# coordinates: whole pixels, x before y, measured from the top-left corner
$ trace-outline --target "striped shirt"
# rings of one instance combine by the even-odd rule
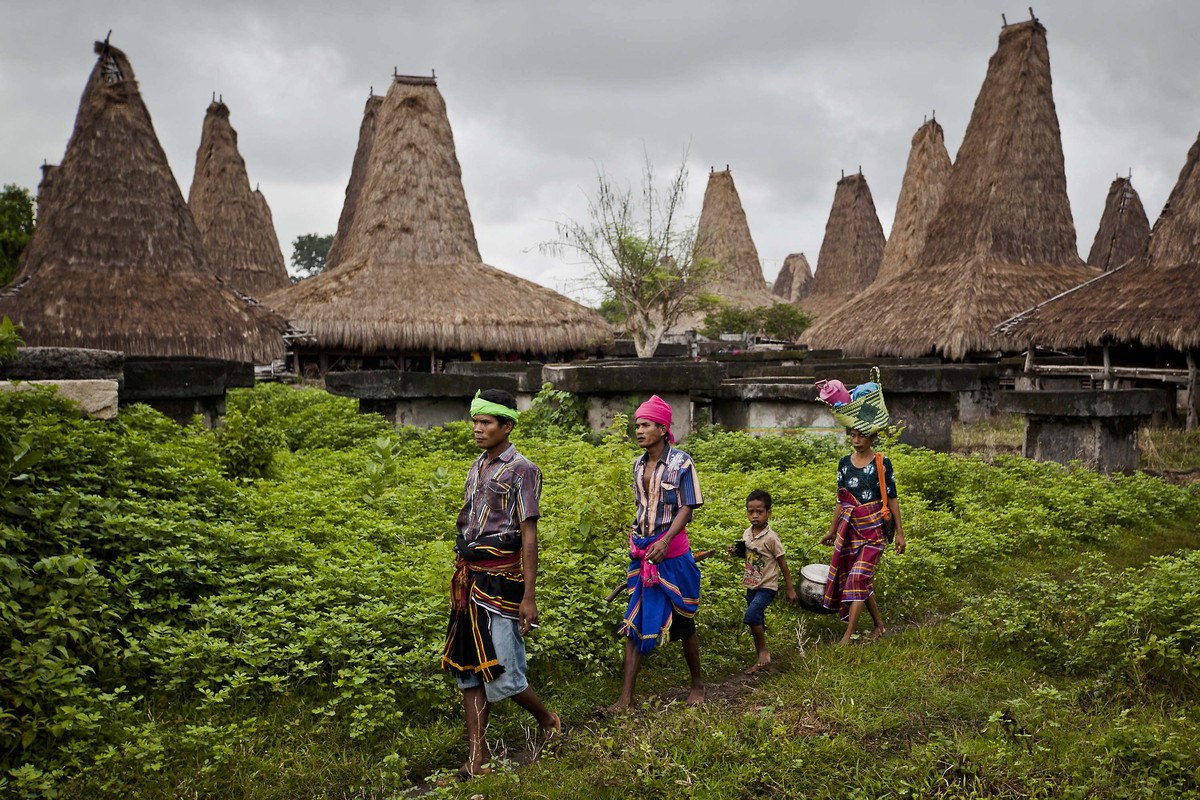
[[[489,462],[486,452],[480,454],[469,470],[464,487],[464,504],[457,518],[457,531],[468,543],[484,537],[506,545],[520,544],[520,523],[540,516],[541,473],[539,468],[511,445],[495,459]]]
[[[681,507],[695,508],[703,505],[703,498],[693,462],[688,454],[667,445],[653,466],[648,465],[648,452],[640,456],[633,464],[633,479],[636,504],[636,516],[632,532],[637,537],[656,537],[666,532]],[[648,492],[646,488],[645,472],[648,467],[652,469]]]

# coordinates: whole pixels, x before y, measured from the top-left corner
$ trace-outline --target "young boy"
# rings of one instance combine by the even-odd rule
[[[746,509],[750,527],[743,533],[742,542],[729,547],[730,554],[742,554],[743,549],[746,558],[743,581],[746,591],[747,609],[743,621],[750,627],[757,653],[757,662],[744,671],[747,675],[768,668],[771,658],[765,639],[765,610],[777,594],[779,573],[783,575],[787,601],[797,603],[798,597],[794,589],[783,546],[778,536],[769,525],[772,503],[772,496],[764,490],[754,490],[747,496]]]

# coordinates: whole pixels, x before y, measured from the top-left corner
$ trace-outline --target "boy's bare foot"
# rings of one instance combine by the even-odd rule
[[[693,685],[690,690],[687,699],[687,704],[690,706],[698,706],[703,704],[705,700],[705,689],[703,685]]]
[[[887,630],[885,626],[880,625],[875,627],[871,635],[870,640],[873,642],[877,641],[885,634]]]

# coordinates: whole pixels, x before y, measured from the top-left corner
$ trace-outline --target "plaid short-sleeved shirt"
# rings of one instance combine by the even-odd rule
[[[693,462],[690,455],[667,445],[654,465],[648,465],[648,453],[644,453],[633,464],[633,479],[636,504],[636,517],[633,527],[633,535],[640,537],[658,536],[667,531],[680,508],[685,506],[694,508],[703,505],[703,498]],[[645,487],[644,475],[647,468],[652,469],[649,492]]]
[[[520,542],[520,526],[523,521],[540,517],[541,471],[536,465],[511,446],[488,464],[486,452],[480,454],[469,470],[464,489],[464,504],[457,518],[457,531],[469,543],[486,536],[506,545]]]

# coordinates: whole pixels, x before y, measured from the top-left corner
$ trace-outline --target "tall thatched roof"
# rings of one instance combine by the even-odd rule
[[[945,190],[945,197],[928,229],[924,248],[911,269],[871,287],[874,314],[853,347],[878,355],[921,356],[937,353],[953,359],[1009,346],[992,334],[993,326],[1018,311],[1092,278],[1098,273],[1078,257],[1074,226],[1067,194],[1059,125],[1053,100],[1046,30],[1036,19],[1003,27]]]
[[[806,297],[811,289],[813,277],[811,268],[804,253],[794,253],[787,256],[772,288],[773,294],[787,302],[794,304]]]
[[[882,260],[886,239],[865,177],[860,173],[842,177],[837,185],[810,293],[801,302],[802,309],[819,319],[823,314],[862,291],[874,281]]]
[[[70,141],[60,167],[53,172],[52,199],[29,244],[22,271],[0,298],[0,311],[23,325],[23,337],[30,345],[84,347],[117,350],[133,355],[183,355],[254,361],[283,355],[282,320],[247,304],[222,286],[205,261],[202,241],[157,138],[127,57],[117,48],[97,42],[98,59],[85,88]]]
[[[282,253],[273,219],[273,215],[263,193],[257,186],[253,194],[261,216],[265,224],[265,231],[269,239],[270,246],[276,251],[280,253],[282,258]],[[288,281],[290,284],[290,277]]]
[[[222,101],[214,101],[207,108],[199,147],[197,151],[194,175],[188,197],[188,204],[201,235],[209,264],[234,289],[251,295],[260,296],[290,283],[278,241],[250,185],[244,161],[238,150],[237,135],[229,120],[229,109]]]
[[[375,137],[378,117],[384,98],[371,92],[366,102],[357,146],[353,160],[350,176],[345,192],[345,198],[337,228],[327,255],[324,270],[329,271],[335,268],[342,258],[343,243],[352,225],[366,178],[368,164]]]
[[[1139,343],[1148,346],[1170,346],[1182,351],[1200,346],[1200,293],[1195,288],[1200,280],[1200,136],[1188,152],[1185,164],[1162,212],[1151,233],[1148,249],[1142,255],[1117,264],[1100,276],[1020,313],[997,326],[997,332],[1026,345],[1072,348],[1115,342]]]
[[[46,214],[48,206],[51,202],[54,182],[54,174],[59,165],[44,163],[41,167],[42,177],[38,186],[36,201],[37,205],[37,213],[39,220]]]
[[[700,217],[697,225],[695,255],[697,259],[708,259],[718,264],[718,271],[711,281],[708,291],[725,301],[741,307],[753,307],[772,304],[779,301],[769,291],[762,271],[757,249],[751,236],[746,216],[730,170],[710,172]]]
[[[1150,236],[1150,227],[1147,215],[1139,196],[1128,178],[1117,177],[1110,186],[1100,224],[1087,259],[1088,264],[1106,271],[1137,258],[1145,253]]]
[[[268,302],[325,348],[369,352],[407,350],[491,350],[547,353],[589,348],[611,339],[610,326],[595,312],[552,291],[482,263],[471,220],[444,100],[432,78],[395,77],[380,109],[362,188],[336,268],[268,296]]]
[[[866,291],[888,280],[901,275],[912,267],[924,245],[928,227],[941,204],[952,167],[944,142],[943,128],[933,118],[923,123],[912,137],[910,153],[898,200],[891,234],[887,240],[876,279]],[[839,305],[827,308],[804,334],[803,341],[815,348],[838,348],[848,355],[875,355],[863,350],[860,339],[862,324],[859,314],[861,310],[861,300],[855,292],[850,298]]]

